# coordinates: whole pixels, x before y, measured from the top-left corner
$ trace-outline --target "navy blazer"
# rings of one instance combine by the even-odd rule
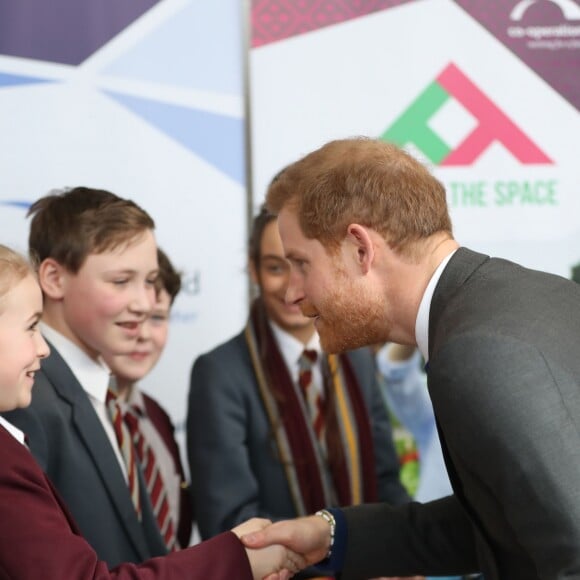
[[[202,538],[207,538],[232,527],[254,516],[270,518],[274,520],[296,517],[296,513],[290,490],[259,390],[246,341],[243,332],[210,352],[199,357],[193,366],[190,387],[187,423],[187,443],[196,518]],[[396,504],[409,501],[409,497],[400,482],[398,457],[394,448],[390,423],[378,385],[374,357],[369,349],[359,349],[348,354],[359,383],[369,414],[374,445],[378,495],[381,500]]]

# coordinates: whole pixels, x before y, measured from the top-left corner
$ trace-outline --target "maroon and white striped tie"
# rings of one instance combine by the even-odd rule
[[[166,487],[153,450],[139,428],[139,422],[142,412],[138,407],[128,406],[124,414],[124,420],[131,434],[139,462],[141,466],[147,490],[149,494],[159,529],[163,539],[169,551],[173,551],[177,549],[175,524],[171,515]]]
[[[316,350],[304,350],[299,359],[299,373],[298,382],[301,389],[309,412],[312,425],[315,434],[320,444],[324,447],[324,430],[323,399],[320,389],[317,389],[313,381],[312,370],[318,356]]]
[[[117,398],[117,394],[114,388],[109,387],[106,398],[106,405],[108,413],[112,423],[119,448],[124,461],[127,473],[127,481],[132,501],[138,517],[141,518],[141,510],[139,486],[139,482],[137,474],[135,451],[128,428],[123,421],[122,413]]]

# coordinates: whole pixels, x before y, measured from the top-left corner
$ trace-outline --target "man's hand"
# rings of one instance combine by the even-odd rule
[[[303,568],[307,565],[300,556],[280,545],[265,545],[262,549],[256,549],[246,546],[246,550],[252,571],[254,580],[261,580],[267,577],[273,580],[287,580],[299,570]],[[254,535],[264,529],[271,525],[271,521],[266,519],[258,518],[253,518],[232,529],[233,532],[240,538]]]
[[[286,558],[295,569],[285,567],[277,569],[278,573],[267,576],[267,580],[285,580],[298,571],[308,566],[319,562],[325,558],[328,552],[330,541],[330,531],[329,524],[322,518],[318,516],[310,516],[291,520],[278,522],[271,525],[262,527],[242,536],[241,539],[247,548],[262,548],[279,544],[288,548]]]

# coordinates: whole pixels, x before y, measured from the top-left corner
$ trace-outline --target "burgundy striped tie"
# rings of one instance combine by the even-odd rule
[[[299,359],[299,373],[298,382],[303,394],[307,406],[314,431],[320,444],[324,446],[324,430],[323,399],[320,390],[316,388],[313,382],[312,371],[313,366],[316,362],[318,354],[315,350],[304,350]]]
[[[177,549],[175,525],[171,516],[166,488],[153,450],[139,428],[139,421],[142,416],[142,411],[137,407],[133,405],[127,408],[124,415],[124,420],[131,434],[135,448],[143,473],[146,485],[160,532],[169,551],[173,551]]]
[[[135,452],[129,431],[122,419],[122,415],[115,390],[111,384],[107,392],[106,403],[107,408],[114,430],[120,451],[126,467],[127,475],[127,481],[132,501],[139,518],[141,517],[141,510],[139,490],[139,484],[137,472]]]

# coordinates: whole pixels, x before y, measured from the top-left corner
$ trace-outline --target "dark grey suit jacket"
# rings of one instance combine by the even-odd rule
[[[436,288],[430,310],[429,348],[430,354],[428,382],[455,496],[428,504],[390,510],[384,506],[345,509],[349,532],[343,580],[362,579],[370,576],[419,573],[436,575],[482,569],[486,580],[520,580],[580,578],[580,285],[560,277],[526,269],[502,259],[493,259],[462,248],[451,258]]]
[[[208,538],[254,516],[265,517],[275,520],[297,516],[291,494],[262,401],[245,339],[242,333],[196,360],[192,369],[187,422],[188,453],[192,477],[192,488],[197,521],[202,537]],[[348,353],[369,411],[372,427],[380,500],[396,504],[408,501],[409,497],[400,483],[398,458],[394,449],[390,424],[377,383],[373,356],[367,348]]]
[[[165,554],[166,549],[159,533],[141,474],[142,522],[138,519],[130,497],[128,487],[111,444],[86,393],[56,349],[51,344],[51,355],[42,362],[42,370],[37,374],[30,407],[4,414],[7,419],[27,434],[31,451],[62,496],[83,535],[95,550],[99,558],[112,567],[122,562],[141,562],[152,557]]]

